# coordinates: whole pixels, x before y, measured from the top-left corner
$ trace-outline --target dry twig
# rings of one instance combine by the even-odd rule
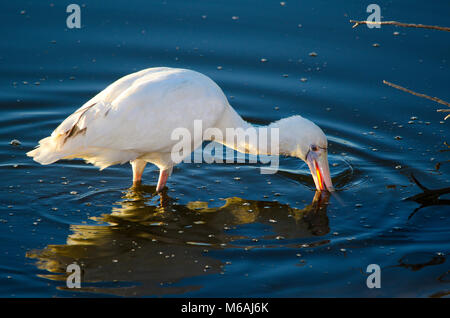
[[[445,27],[429,25],[417,24],[405,23],[394,21],[382,21],[378,22],[372,21],[364,21],[350,20],[350,23],[354,23],[353,28],[355,28],[362,24],[371,25],[393,25],[403,27],[423,28],[427,29],[431,29],[450,32],[450,27]]]
[[[436,97],[432,97],[421,93],[418,93],[398,85],[387,81],[383,79],[383,84],[385,84],[392,87],[397,89],[411,94],[420,97],[428,99],[433,101],[447,106],[450,107],[450,103],[447,102],[441,99]],[[437,112],[450,112],[450,109],[438,109]],[[443,119],[445,120],[450,117],[450,114]]]

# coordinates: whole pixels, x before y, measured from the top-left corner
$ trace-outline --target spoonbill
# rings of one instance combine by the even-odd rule
[[[176,163],[172,159],[171,152],[177,141],[171,138],[172,131],[179,127],[184,127],[192,132],[194,120],[201,120],[204,128],[214,127],[224,132],[227,128],[246,129],[253,126],[247,122],[232,108],[223,92],[217,84],[207,76],[192,70],[163,67],[145,69],[125,76],[111,84],[68,117],[47,137],[39,141],[39,146],[26,154],[41,164],[46,165],[62,159],[80,158],[102,169],[115,164],[131,163],[134,183],[140,182],[147,161],[157,166],[160,172],[156,191],[162,191]],[[318,126],[306,118],[297,115],[275,121],[266,127],[279,129],[279,154],[298,158],[306,162],[310,169],[317,191],[333,191],[327,156],[327,138]],[[200,145],[205,136],[191,133],[193,145]],[[244,146],[248,153],[258,154],[258,146],[248,144]],[[238,149],[232,144],[223,140],[224,145]]]

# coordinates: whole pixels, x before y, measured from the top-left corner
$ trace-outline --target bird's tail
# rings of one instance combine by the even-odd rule
[[[67,156],[69,154],[61,149],[62,141],[62,136],[60,135],[58,136],[51,136],[40,140],[38,147],[31,151],[27,152],[27,156],[31,157],[37,162],[41,164],[46,165],[53,163]]]

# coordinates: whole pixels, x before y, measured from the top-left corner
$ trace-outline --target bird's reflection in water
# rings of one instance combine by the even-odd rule
[[[263,248],[280,247],[282,243],[287,248],[296,247],[286,240],[275,240],[281,236],[287,239],[303,238],[324,235],[329,232],[328,219],[326,212],[329,196],[316,192],[312,203],[303,209],[298,209],[276,202],[252,201],[235,197],[225,199],[220,207],[209,207],[207,202],[192,202],[182,206],[165,194],[161,195],[161,203],[158,202],[160,196],[152,195],[155,187],[140,186],[129,189],[110,214],[95,218],[99,225],[71,225],[73,233],[69,236],[65,245],[48,245],[45,249],[28,252],[27,256],[38,260],[37,267],[50,273],[39,276],[62,282],[60,289],[66,289],[66,267],[75,262],[82,267],[82,288],[77,291],[113,294],[125,296],[179,294],[202,288],[180,282],[185,278],[222,273],[226,270],[226,259],[211,256],[211,251],[233,248]],[[261,229],[250,236],[246,233],[245,224],[260,224]]]

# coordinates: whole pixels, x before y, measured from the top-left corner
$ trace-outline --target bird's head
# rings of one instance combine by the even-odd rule
[[[299,158],[306,162],[310,170],[317,190],[320,191],[334,191],[330,174],[328,160],[328,147],[327,138],[322,130],[315,124],[311,121],[300,116],[293,116],[279,121],[280,135],[280,148],[287,150],[284,152],[288,155]]]

